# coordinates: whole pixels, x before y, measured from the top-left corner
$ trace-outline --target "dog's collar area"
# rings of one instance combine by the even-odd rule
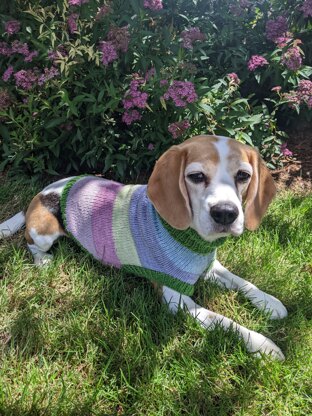
[[[172,237],[182,245],[194,252],[200,254],[205,254],[210,253],[218,247],[222,245],[226,238],[224,237],[216,240],[212,242],[209,242],[203,239],[196,231],[191,228],[184,230],[179,230],[174,228],[168,224],[165,220],[160,217],[162,224]]]

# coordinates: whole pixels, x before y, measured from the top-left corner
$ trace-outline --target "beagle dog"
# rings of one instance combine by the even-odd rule
[[[254,285],[231,273],[216,260],[214,254],[216,245],[225,237],[241,235],[245,227],[249,230],[256,230],[276,192],[272,177],[256,150],[235,140],[220,136],[199,135],[187,140],[181,144],[171,147],[157,162],[147,185],[125,185],[95,177],[74,177],[60,180],[46,187],[32,200],[26,213],[21,212],[0,225],[0,238],[11,235],[26,224],[25,236],[36,265],[43,265],[53,257],[47,253],[57,238],[68,235],[76,240],[96,258],[107,264],[125,267],[129,273],[145,276],[156,282],[157,290],[173,314],[181,308],[191,315],[202,326],[208,329],[218,326],[236,331],[245,344],[248,351],[259,354],[264,353],[282,360],[284,356],[281,350],[268,338],[242,326],[228,318],[197,305],[190,295],[199,276],[214,282],[223,287],[241,291],[255,307],[269,313],[272,319],[279,319],[287,316],[286,308],[279,300],[259,289]]]

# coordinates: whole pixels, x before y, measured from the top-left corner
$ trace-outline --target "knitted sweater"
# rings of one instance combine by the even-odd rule
[[[73,178],[66,186],[61,196],[61,204],[62,216],[66,231],[85,249],[95,258],[104,263],[120,268],[128,273],[144,277],[167,286],[184,294],[192,295],[194,286],[202,273],[207,270],[215,257],[215,248],[222,243],[221,239],[211,243],[206,242],[195,231],[190,228],[184,231],[174,229],[161,218],[148,198],[146,185],[125,185],[101,178],[85,176]]]

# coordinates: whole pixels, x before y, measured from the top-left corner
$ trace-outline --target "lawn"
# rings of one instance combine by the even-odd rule
[[[234,333],[225,333],[219,327],[209,333],[182,312],[173,317],[157,299],[150,284],[146,280],[122,275],[115,270],[101,266],[68,240],[60,240],[53,250],[55,257],[53,263],[44,269],[35,268],[26,247],[22,232],[11,238],[0,242],[0,415],[167,415],[282,415],[310,415],[312,407],[312,196],[284,191],[278,195],[260,229],[255,233],[246,232],[243,237],[227,241],[217,254],[221,262],[233,272],[246,278],[281,300],[288,309],[289,316],[281,321],[270,321],[266,315],[255,309],[239,293],[225,291],[212,284],[199,283],[196,293],[197,302],[271,338],[283,351],[287,359],[283,362],[276,362],[267,357],[260,359],[247,353],[242,343]],[[36,191],[36,187],[3,178],[0,182],[0,222],[24,207]]]

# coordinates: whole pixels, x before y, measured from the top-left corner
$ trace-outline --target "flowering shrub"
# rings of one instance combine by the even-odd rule
[[[312,50],[310,31],[312,12],[312,2],[295,0],[260,1],[234,0],[211,1],[203,0],[56,0],[16,0],[13,6],[5,2],[0,5],[0,15],[4,18],[0,28],[0,132],[1,170],[10,164],[16,170],[28,171],[32,174],[92,171],[111,173],[116,179],[123,179],[149,170],[158,156],[171,145],[177,143],[194,134],[207,133],[228,135],[248,144],[258,147],[270,166],[275,166],[285,152],[284,134],[278,126],[277,119],[285,120],[296,116],[298,111],[308,111],[312,106],[312,83],[309,79],[311,74]]]

